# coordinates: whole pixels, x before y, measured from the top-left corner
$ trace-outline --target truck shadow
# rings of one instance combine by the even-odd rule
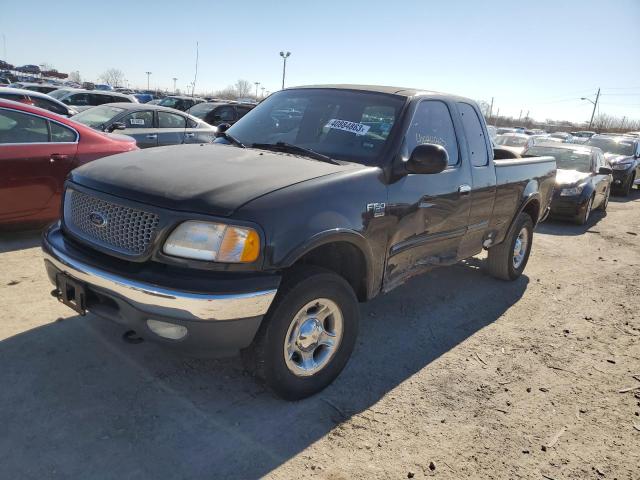
[[[549,235],[568,236],[576,236],[584,234],[588,232],[607,216],[606,212],[596,210],[591,213],[590,217],[585,225],[578,225],[569,220],[564,220],[552,218],[548,218],[544,223],[539,224],[536,228],[536,232]]]
[[[148,342],[135,346],[121,341],[122,328],[89,315],[57,321],[0,341],[0,426],[0,454],[4,478],[46,478],[57,475],[66,478],[261,478],[337,428],[342,422],[377,403],[382,397],[449,350],[493,322],[521,298],[530,280],[525,276],[509,284],[483,275],[480,261],[473,259],[452,268],[435,270],[361,307],[360,337],[352,359],[337,381],[323,392],[307,400],[291,403],[278,400],[243,372],[239,359],[208,360],[185,358]]]

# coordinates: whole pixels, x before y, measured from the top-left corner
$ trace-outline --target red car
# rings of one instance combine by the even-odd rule
[[[0,99],[0,226],[19,224],[42,224],[59,218],[61,194],[64,181],[70,171],[78,166],[102,157],[138,149],[135,140],[126,136],[101,133],[91,128],[43,109],[20,103]]]

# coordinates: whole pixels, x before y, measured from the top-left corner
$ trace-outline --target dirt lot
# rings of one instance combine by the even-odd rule
[[[475,259],[453,268],[437,270],[362,307],[361,335],[354,356],[338,381],[318,396],[295,404],[279,401],[243,373],[239,360],[197,360],[181,357],[148,343],[133,345],[121,341],[122,328],[89,315],[81,319],[49,296],[36,234],[16,234],[0,236],[0,479],[128,479],[295,478],[360,479],[383,478],[640,479],[640,390],[618,391],[640,385],[640,196],[637,190],[630,199],[612,201],[607,215],[596,214],[587,228],[552,222],[540,226],[525,276],[513,283],[498,282],[482,274],[482,260]]]

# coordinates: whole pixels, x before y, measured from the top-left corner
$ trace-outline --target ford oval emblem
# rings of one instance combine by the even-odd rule
[[[99,212],[91,212],[89,215],[89,219],[93,225],[97,226],[98,227],[102,227],[106,226],[107,222],[107,219],[105,215]]]

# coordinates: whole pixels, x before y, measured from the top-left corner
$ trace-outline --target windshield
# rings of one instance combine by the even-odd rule
[[[90,127],[96,128],[108,123],[116,116],[125,110],[124,109],[110,106],[103,105],[92,108],[79,113],[72,118],[74,120]]]
[[[622,141],[611,138],[593,138],[586,142],[586,145],[594,146],[599,148],[606,153],[612,153],[618,155],[632,156],[634,152],[634,146],[632,141]]]
[[[190,108],[187,112],[192,115],[203,120],[207,114],[217,106],[216,104],[208,103],[200,103]]]
[[[558,169],[569,170],[576,170],[580,172],[587,173],[591,172],[591,153],[586,150],[577,150],[561,148],[545,147],[533,147],[527,150],[527,155],[542,156],[551,156],[555,157],[557,166]]]
[[[59,89],[48,93],[48,95],[54,98],[59,99],[60,99],[66,95],[71,91],[63,89]]]
[[[526,145],[529,139],[528,137],[506,136],[500,136],[496,137],[495,142],[496,144],[500,145],[516,147],[521,147]]]
[[[181,99],[177,98],[165,97],[167,98],[162,99],[158,104],[161,106],[172,108],[176,108],[176,106],[180,105],[183,103]]]
[[[386,94],[330,89],[296,89],[282,91],[272,95],[252,110],[227,131],[244,145],[285,143],[311,150],[338,160],[351,161],[364,164],[374,164],[386,145],[391,129],[397,120],[405,98]]]

